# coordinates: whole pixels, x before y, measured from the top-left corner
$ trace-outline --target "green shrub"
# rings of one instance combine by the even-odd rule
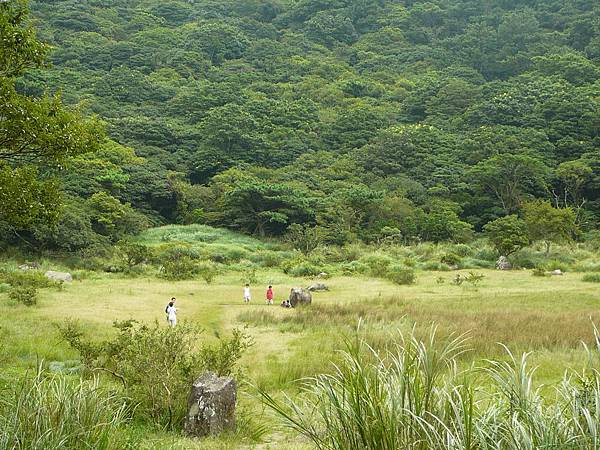
[[[397,284],[402,285],[409,285],[415,283],[416,277],[414,269],[401,265],[396,264],[389,266],[385,274],[385,278]]]
[[[460,257],[465,257],[469,256],[473,254],[473,250],[469,245],[463,244],[457,244],[452,247],[452,252]]]
[[[485,275],[481,273],[469,272],[467,276],[465,277],[465,281],[473,286],[477,286],[485,277]]]
[[[449,271],[450,269],[448,265],[440,263],[441,262],[432,261],[428,261],[426,262],[421,264],[420,267],[422,270],[431,271]]]
[[[169,259],[163,262],[160,273],[161,276],[169,280],[185,280],[194,278],[198,272],[198,264],[195,260],[185,256],[178,259]]]
[[[250,260],[256,264],[266,268],[274,268],[280,266],[286,258],[286,254],[283,252],[278,252],[267,250],[260,250],[250,255]]]
[[[74,381],[62,375],[49,376],[40,370],[31,378],[29,374],[21,380],[13,380],[2,394],[0,405],[0,449],[91,449],[108,450],[139,447],[137,443],[125,438],[121,429],[131,418],[131,410],[124,399],[114,392],[103,389],[96,378],[91,382],[79,380]]]
[[[464,268],[476,268],[495,269],[495,261],[491,261],[478,259],[474,258],[465,258],[461,265]]]
[[[5,293],[9,291],[11,287],[10,284],[6,283],[0,283],[0,293]]]
[[[292,267],[291,268],[288,273],[294,277],[311,277],[317,275],[323,271],[321,266],[318,266],[308,261],[304,261]]]
[[[537,267],[532,270],[532,275],[538,277],[544,277],[548,275],[544,267]]]
[[[14,287],[30,287],[39,288],[56,287],[61,283],[49,279],[41,272],[33,270],[23,271],[11,271],[0,273],[0,279],[1,281],[9,284]]]
[[[556,259],[552,259],[545,263],[545,266],[551,271],[559,269],[563,272],[566,272],[570,270],[570,264],[561,260]]]
[[[369,266],[361,262],[357,261],[353,261],[349,262],[341,263],[340,268],[344,275],[348,275],[363,274],[369,271]]]
[[[218,268],[214,263],[210,262],[201,262],[197,264],[196,270],[199,276],[202,277],[207,284],[210,284],[218,274]]]
[[[252,343],[251,339],[236,329],[231,338],[220,337],[216,346],[202,343],[200,329],[184,323],[174,328],[161,325],[156,322],[152,325],[144,325],[131,320],[114,324],[118,331],[116,336],[108,340],[100,342],[86,340],[80,327],[73,321],[59,327],[60,334],[69,345],[80,353],[83,364],[87,372],[94,373],[99,370],[114,375],[118,381],[122,383],[125,393],[137,406],[134,414],[167,429],[176,429],[180,427],[187,410],[187,398],[191,384],[195,378],[207,371],[212,371],[221,376],[229,376],[237,373],[237,363],[241,355]]]
[[[254,265],[250,263],[251,264],[245,264],[241,279],[242,283],[247,284],[256,284],[258,280],[257,273],[257,269]]]
[[[492,261],[496,261],[498,256],[496,252],[496,251],[489,247],[483,247],[474,254],[474,258],[479,260]]]
[[[380,276],[386,272],[388,268],[393,262],[392,258],[386,255],[378,254],[370,254],[363,257],[359,259],[360,262],[367,265],[369,267],[371,275],[376,276]]]
[[[582,277],[582,281],[587,282],[600,283],[600,274],[596,274],[588,273],[590,274],[586,274]]]
[[[417,260],[410,256],[403,259],[402,263],[407,267],[415,268],[417,265]]]
[[[600,272],[600,262],[596,261],[580,261],[575,263],[574,263],[571,268],[574,272]]]
[[[16,301],[23,304],[27,306],[32,306],[37,304],[37,288],[32,286],[12,286],[8,292],[8,297],[12,300]]]
[[[458,255],[454,253],[446,253],[441,257],[440,262],[449,266],[457,266],[461,264],[462,260],[462,258]]]
[[[150,248],[142,244],[124,240],[117,242],[116,247],[120,258],[123,264],[127,269],[131,269],[134,267],[144,263],[151,259],[152,253]]]

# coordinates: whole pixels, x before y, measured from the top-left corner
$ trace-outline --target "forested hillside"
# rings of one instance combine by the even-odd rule
[[[417,240],[463,240],[496,218],[521,213],[523,205],[535,198],[546,200],[556,208],[572,208],[581,231],[590,231],[600,220],[600,4],[592,0],[500,0],[405,0],[218,0],[124,0],[96,1],[55,0],[29,2],[38,38],[50,44],[52,67],[33,70],[17,81],[17,90],[31,96],[60,92],[63,101],[103,120],[109,137],[94,153],[79,155],[60,175],[67,205],[57,233],[32,228],[23,231],[44,246],[71,250],[91,245],[95,239],[116,240],[133,230],[160,223],[205,223],[263,235],[283,235],[291,224],[312,225],[324,240],[340,244],[357,239],[372,241],[393,237],[408,243]],[[308,232],[294,225],[293,232]]]

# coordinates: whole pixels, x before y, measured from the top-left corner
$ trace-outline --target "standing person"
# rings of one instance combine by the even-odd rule
[[[172,297],[165,307],[166,320],[169,321],[169,316],[168,318],[169,313],[168,310],[170,306],[174,306],[176,299],[175,297]]]
[[[246,284],[244,288],[244,303],[249,303],[251,299],[250,285],[248,284]]]
[[[272,305],[273,303],[273,296],[274,298],[272,287],[270,284],[266,292],[266,304],[268,305]]]
[[[166,308],[167,318],[169,325],[173,328],[176,326],[177,322],[177,311],[175,305],[175,298],[172,298],[172,299],[169,303]]]

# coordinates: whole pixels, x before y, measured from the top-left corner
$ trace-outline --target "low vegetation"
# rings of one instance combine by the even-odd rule
[[[40,368],[34,374],[29,373],[19,378],[10,380],[2,379],[4,385],[0,397],[0,447],[4,449],[40,449],[61,448],[76,449],[91,448],[103,450],[114,450],[135,448],[137,444],[134,438],[124,433],[123,428],[131,420],[133,408],[128,399],[113,390],[103,387],[97,378],[88,381],[78,380],[62,375],[49,375]]]
[[[59,326],[60,335],[71,347],[78,351],[85,369],[90,374],[95,375],[100,372],[108,373],[123,385],[123,392],[135,407],[135,413],[143,420],[149,420],[155,425],[169,430],[173,429],[180,430],[187,406],[187,399],[192,382],[203,372],[211,371],[220,376],[229,376],[239,372],[236,366],[243,353],[251,344],[248,336],[235,329],[231,339],[221,338],[218,345],[202,345],[201,332],[198,328],[185,324],[180,325],[173,329],[159,325],[157,321],[152,325],[144,325],[130,320],[113,324],[119,332],[115,338],[102,342],[93,342],[85,339],[83,332],[75,322],[68,322],[63,326]]]
[[[599,342],[597,333],[595,347],[589,350],[589,362],[580,371],[568,373],[556,387],[555,400],[544,401],[532,378],[535,370],[529,367],[527,353],[517,357],[506,348],[506,360],[487,360],[478,365],[462,368],[461,355],[468,351],[468,338],[464,335],[440,342],[432,329],[424,341],[412,333],[401,334],[390,341],[386,351],[377,351],[361,340],[347,342],[348,348],[331,374],[323,374],[303,380],[301,393],[297,399],[278,400],[265,391],[261,391],[262,400],[278,414],[287,426],[299,432],[321,449],[379,449],[418,448],[426,449],[562,448],[594,448],[600,438],[596,418],[600,404]]]

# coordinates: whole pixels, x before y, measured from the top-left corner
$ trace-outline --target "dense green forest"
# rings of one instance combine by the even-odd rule
[[[67,162],[46,159],[34,167],[0,156],[0,181],[37,180],[38,193],[53,199],[35,219],[26,220],[16,206],[0,208],[6,243],[29,242],[39,248],[74,251],[108,244],[146,227],[164,223],[200,223],[271,236],[311,232],[324,242],[340,244],[357,240],[464,241],[488,223],[508,215],[511,224],[527,210],[564,209],[576,220],[579,236],[596,228],[600,219],[600,4],[591,0],[494,0],[414,0],[113,0],[107,1],[31,0],[31,19],[50,68],[38,53],[15,73],[3,73],[3,94],[29,101],[72,118]]]

